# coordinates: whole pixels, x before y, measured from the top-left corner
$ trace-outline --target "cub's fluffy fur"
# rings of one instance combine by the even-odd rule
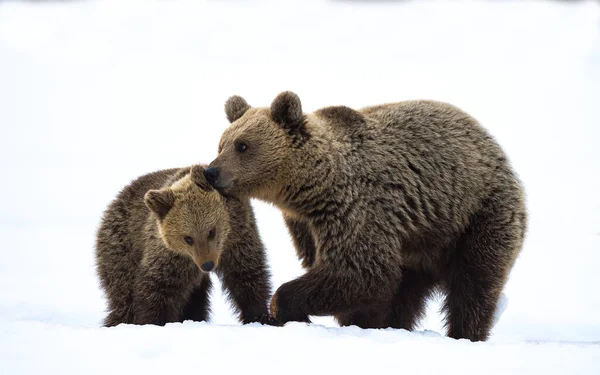
[[[188,320],[203,321],[209,318],[209,294],[212,280],[200,269],[211,262],[236,308],[243,323],[259,321],[268,322],[267,303],[270,294],[269,273],[266,265],[264,248],[258,233],[252,209],[248,200],[222,196],[206,183],[201,165],[190,168],[163,170],[140,177],[124,188],[106,210],[97,234],[96,253],[98,275],[108,300],[109,313],[104,322],[107,327],[122,323],[163,325],[167,323]]]

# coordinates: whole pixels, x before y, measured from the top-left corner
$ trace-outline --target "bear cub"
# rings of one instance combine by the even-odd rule
[[[104,322],[104,326],[114,326],[122,323],[163,325],[170,322],[181,322],[185,320],[208,321],[210,312],[209,294],[211,287],[209,272],[215,270],[244,324],[252,322],[269,323],[267,304],[270,294],[269,270],[266,264],[264,247],[260,239],[249,200],[222,196],[207,183],[203,174],[204,168],[198,165],[190,168],[162,170],[140,177],[124,188],[106,210],[97,234],[96,251],[97,270],[101,285],[107,296],[109,313]]]

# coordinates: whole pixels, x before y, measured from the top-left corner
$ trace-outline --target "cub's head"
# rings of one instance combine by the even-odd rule
[[[229,217],[225,203],[225,198],[210,186],[204,178],[204,168],[200,166],[193,166],[190,173],[167,188],[147,191],[144,198],[146,206],[151,210],[157,219],[160,235],[166,247],[172,251],[190,257],[202,271],[207,272],[212,270],[218,265],[224,242],[230,229],[229,224]]]
[[[229,98],[225,104],[226,116],[231,124],[221,137],[218,156],[204,172],[208,182],[224,195],[265,196],[278,187],[288,172],[293,166],[289,159],[295,150],[301,146],[310,138],[306,128],[306,121],[298,96],[291,92],[283,92],[276,97],[269,108],[251,108],[243,98],[236,96]]]

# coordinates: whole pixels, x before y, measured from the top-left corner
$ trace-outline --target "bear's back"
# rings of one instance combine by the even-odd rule
[[[331,130],[329,135],[344,140],[338,150],[343,153],[344,169],[352,173],[343,173],[341,185],[353,185],[352,191],[362,193],[368,202],[369,215],[380,216],[389,215],[389,208],[399,205],[415,228],[430,228],[441,227],[459,231],[467,224],[470,216],[480,208],[483,200],[504,180],[515,180],[504,154],[493,138],[468,114],[449,104],[432,101],[407,101],[368,107],[356,111],[346,108],[342,110],[329,108],[316,112]],[[342,133],[353,136],[339,138]]]
[[[122,189],[117,196],[110,204],[104,213],[97,235],[97,249],[101,250],[112,244],[120,244],[132,250],[131,256],[137,258],[141,257],[141,252],[145,240],[144,236],[148,234],[146,229],[151,214],[144,202],[144,196],[148,190],[161,188],[168,185],[178,177],[182,177],[190,170],[180,169],[168,169],[146,174],[136,179]]]
[[[329,136],[347,144],[337,150],[344,153],[349,166],[358,177],[361,170],[370,175],[381,172],[385,175],[400,174],[417,177],[434,182],[443,182],[450,183],[455,179],[462,180],[471,192],[483,189],[495,171],[506,164],[506,157],[496,142],[474,118],[456,107],[442,102],[420,100],[394,103],[367,107],[357,111],[346,107],[328,107],[315,112],[328,128]]]
[[[168,169],[147,174],[140,177],[133,181],[121,191],[113,203],[117,203],[126,208],[129,213],[128,223],[132,232],[139,232],[151,213],[144,203],[144,196],[146,192],[152,189],[159,189],[169,185],[172,181],[176,180],[175,176],[189,171],[177,169]]]
[[[392,165],[400,168],[416,178],[426,181],[461,185],[472,194],[481,194],[496,171],[507,164],[505,155],[497,143],[489,134],[474,118],[456,107],[446,103],[421,100],[423,101],[409,101],[364,108],[360,112],[375,124],[368,137],[371,141],[365,148],[365,153],[378,149],[391,156],[385,160],[375,160],[375,164]]]
[[[375,128],[379,136],[388,136],[404,143],[415,142],[435,144],[444,147],[456,147],[465,148],[465,141],[484,143],[495,146],[498,151],[500,150],[488,134],[473,117],[453,105],[443,102],[424,100],[416,100],[366,107],[358,111],[367,119],[371,119],[377,124]]]

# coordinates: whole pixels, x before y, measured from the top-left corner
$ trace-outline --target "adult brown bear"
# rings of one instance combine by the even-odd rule
[[[354,324],[363,327],[392,327],[412,329],[423,314],[426,300],[436,288],[445,294],[444,308],[449,337],[484,340],[488,337],[499,297],[523,243],[526,227],[526,213],[523,190],[504,153],[495,141],[472,117],[451,105],[432,101],[410,101],[369,107],[357,110],[342,106],[323,108],[311,114],[303,114],[299,97],[289,91],[277,95],[270,108],[251,108],[242,97],[232,96],[224,106],[231,125],[222,135],[218,156],[205,171],[206,179],[224,195],[240,194],[271,202],[281,209],[296,246],[298,254],[307,270],[306,274],[281,286],[271,300],[271,313],[279,322],[308,321],[308,315],[335,315],[342,325]]]

